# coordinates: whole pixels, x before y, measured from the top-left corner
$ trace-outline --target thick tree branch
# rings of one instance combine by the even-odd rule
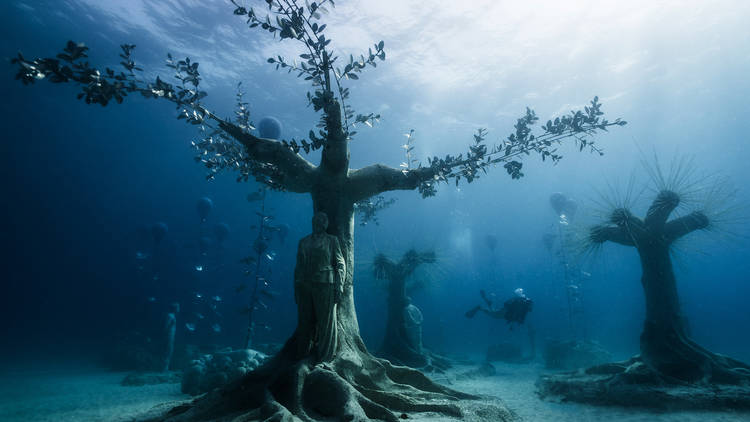
[[[599,225],[600,226],[595,226],[590,230],[589,239],[594,243],[600,244],[608,241],[628,246],[636,246],[635,239],[631,233],[623,227]]]
[[[409,277],[416,270],[419,265],[426,263],[434,263],[436,260],[435,253],[431,251],[419,253],[412,249],[405,253],[399,262],[398,266],[400,270],[402,277],[405,278]]]
[[[356,202],[373,196],[383,192],[395,190],[413,190],[417,188],[421,182],[432,180],[434,176],[434,170],[428,166],[406,171],[401,170],[380,164],[376,164],[356,170],[350,172],[345,194],[352,200]]]
[[[705,214],[699,211],[695,211],[687,215],[668,222],[664,228],[664,238],[671,242],[696,230],[705,229],[709,224],[709,219]]]
[[[219,119],[219,127],[239,142],[244,146],[250,158],[255,161],[269,163],[277,167],[281,177],[274,181],[288,191],[300,193],[307,193],[311,191],[317,174],[317,168],[303,157],[295,153],[278,141],[253,136],[232,123]]]
[[[669,216],[679,204],[679,196],[674,192],[667,190],[661,190],[648,209],[644,222],[649,230],[660,230],[666,223]]]

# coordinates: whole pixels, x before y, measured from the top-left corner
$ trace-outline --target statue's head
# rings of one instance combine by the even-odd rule
[[[180,311],[180,304],[176,302],[175,302],[170,305],[170,311],[174,313],[179,313]]]
[[[314,214],[312,221],[312,228],[314,234],[319,234],[323,233],[327,230],[328,226],[328,218],[326,213],[322,212],[318,212]]]

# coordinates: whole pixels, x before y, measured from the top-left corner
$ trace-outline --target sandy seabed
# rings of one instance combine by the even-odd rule
[[[89,368],[75,370],[67,369],[16,371],[0,376],[0,422],[28,422],[133,421],[140,414],[165,403],[183,400],[189,397],[180,393],[180,384],[168,384],[127,387],[119,384],[128,373],[122,372],[110,372]]]
[[[527,422],[596,422],[699,422],[750,422],[750,412],[723,412],[689,411],[662,412],[650,411],[645,409],[614,407],[602,407],[571,403],[559,403],[541,400],[535,393],[535,383],[540,373],[545,372],[541,363],[529,364],[506,364],[495,362],[493,364],[497,370],[494,376],[471,380],[453,381],[449,385],[456,389],[479,395],[499,396],[507,406]],[[461,367],[454,370],[461,371]],[[435,379],[444,382],[440,378]]]
[[[190,397],[180,393],[180,384],[166,384],[136,387],[121,386],[120,381],[128,374],[121,372],[108,372],[91,368],[77,370],[17,370],[0,376],[0,422],[93,421],[137,421],[137,416],[157,407],[167,406]],[[495,376],[458,380],[457,375],[472,370],[472,366],[459,366],[445,374],[433,378],[463,392],[498,397],[525,421],[557,422],[561,421],[650,422],[746,422],[750,421],[750,412],[713,412],[697,411],[664,413],[631,408],[597,407],[566,403],[557,403],[540,400],[535,394],[535,382],[542,369],[540,364],[523,365],[494,363],[497,372]],[[414,415],[413,420],[426,421],[439,421],[443,418],[426,415]]]

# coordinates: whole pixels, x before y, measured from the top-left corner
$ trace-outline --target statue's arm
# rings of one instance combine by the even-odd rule
[[[278,141],[270,139],[260,138],[244,131],[233,123],[221,120],[218,125],[228,134],[243,145],[250,158],[255,161],[262,163],[269,163],[277,167],[281,175],[279,180],[274,181],[283,186],[286,191],[301,193],[307,193],[311,191],[316,173],[316,168],[313,164]]]
[[[338,240],[335,236],[331,236],[333,249],[332,258],[332,262],[331,264],[335,269],[338,275],[338,282],[340,289],[343,285],[343,284],[346,279],[346,263]]]
[[[366,199],[383,192],[395,190],[414,190],[423,182],[434,179],[434,171],[428,167],[422,167],[415,169],[404,171],[381,164],[375,164],[356,170],[350,172],[346,193],[349,198],[355,202]]]
[[[589,238],[590,241],[597,244],[601,244],[608,241],[628,246],[635,246],[634,237],[624,227],[614,226],[598,225],[600,226],[595,226],[590,229]]]
[[[710,222],[707,216],[703,213],[699,211],[696,211],[668,222],[664,228],[664,235],[667,240],[671,242],[696,230],[704,229],[708,227]]]

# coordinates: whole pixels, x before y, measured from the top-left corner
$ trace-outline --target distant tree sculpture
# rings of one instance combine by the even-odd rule
[[[419,253],[412,249],[405,253],[403,257],[397,262],[393,262],[383,254],[378,254],[375,258],[373,268],[376,279],[387,280],[387,290],[388,288],[386,329],[380,353],[384,357],[392,362],[416,368],[428,368],[445,369],[450,365],[447,360],[431,353],[422,347],[421,328],[422,319],[420,310],[414,306],[407,295],[408,283],[412,281],[411,276],[419,265],[434,263],[436,259],[433,251]]]
[[[711,353],[691,341],[686,334],[684,319],[680,309],[675,277],[670,256],[670,247],[674,241],[694,231],[707,228],[710,223],[709,219],[702,211],[696,211],[668,222],[669,215],[678,205],[681,197],[675,192],[664,190],[657,194],[644,219],[637,218],[628,209],[617,209],[612,212],[609,224],[594,227],[591,231],[591,241],[597,243],[611,242],[634,247],[639,253],[643,274],[641,280],[646,300],[646,319],[641,337],[641,360],[661,375],[685,381],[695,381],[703,379],[720,382],[735,382],[750,375],[747,365]]]
[[[643,219],[632,214],[630,210],[624,207],[613,209],[606,223],[590,228],[589,241],[594,245],[610,242],[637,248],[642,269],[641,283],[645,294],[646,318],[640,340],[640,355],[625,362],[602,365],[588,369],[586,373],[597,378],[589,386],[581,387],[586,383],[578,376],[554,376],[543,379],[542,395],[562,395],[571,400],[590,401],[613,404],[644,404],[633,400],[649,400],[650,390],[637,391],[638,385],[679,384],[750,384],[750,366],[731,358],[710,352],[690,339],[686,330],[685,319],[681,311],[671,257],[671,247],[675,241],[697,230],[710,228],[712,222],[708,215],[699,209],[670,221],[670,216],[681,202],[680,193],[661,187]],[[746,390],[740,394],[746,395],[742,407],[750,407],[750,391]],[[715,391],[709,393],[720,406],[721,395]],[[699,398],[693,397],[688,399],[697,402]]]
[[[237,181],[247,181],[251,177],[275,189],[311,195],[314,212],[325,212],[329,219],[328,233],[338,237],[346,263],[343,297],[337,307],[338,341],[334,360],[321,365],[312,357],[296,358],[297,336],[293,335],[273,359],[219,395],[209,395],[191,404],[174,409],[165,418],[200,420],[248,411],[248,418],[348,419],[370,418],[397,421],[396,412],[432,412],[455,416],[461,415],[458,399],[470,397],[432,382],[420,372],[371,356],[360,336],[353,298],[353,241],[355,204],[391,190],[417,190],[425,197],[435,195],[438,182],[472,182],[500,163],[514,180],[523,176],[521,158],[532,153],[552,162],[561,160],[557,145],[572,139],[578,147],[602,154],[590,136],[609,127],[625,125],[624,120],[606,121],[597,97],[585,108],[549,121],[534,132],[539,117],[530,109],[517,121],[514,131],[502,143],[488,148],[485,129],[479,129],[465,154],[429,159],[426,166],[407,164],[399,169],[377,164],[358,169],[349,169],[349,143],[356,134],[355,125],[371,126],[379,120],[379,114],[355,114],[349,104],[348,81],[357,80],[365,69],[386,57],[382,40],[360,56],[339,57],[330,46],[320,15],[335,2],[328,0],[302,5],[299,0],[267,0],[268,16],[257,15],[256,10],[235,4],[234,12],[249,25],[285,40],[297,42],[305,51],[294,62],[279,56],[267,59],[270,64],[310,81],[313,89],[306,96],[315,111],[322,113],[317,132],[310,130],[308,140],[277,141],[254,136],[247,104],[239,92],[234,122],[217,117],[201,103],[207,94],[199,88],[201,78],[196,61],[168,59],[167,65],[177,75],[176,87],[160,78],[145,83],[132,56],[134,45],[122,45],[121,63],[125,71],[98,70],[85,61],[87,46],[70,42],[58,57],[27,60],[20,55],[12,61],[18,66],[17,78],[28,84],[43,78],[56,83],[72,82],[82,86],[78,98],[101,106],[122,101],[131,93],[148,98],[165,99],[177,105],[180,119],[205,131],[205,138],[193,143],[197,151],[196,160],[209,168],[209,180],[222,169],[238,171]],[[323,148],[318,166],[298,154]]]

